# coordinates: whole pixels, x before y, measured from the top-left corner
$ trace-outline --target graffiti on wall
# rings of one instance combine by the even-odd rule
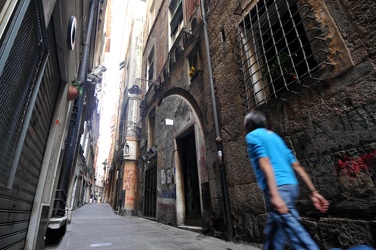
[[[136,169],[132,168],[126,168],[124,171],[124,175],[123,186],[126,191],[125,200],[125,208],[131,210],[135,209],[134,208],[134,203],[136,184]]]
[[[348,176],[350,177],[354,177],[361,171],[367,171],[373,164],[376,160],[376,150],[374,150],[374,151],[370,153],[364,154],[356,158],[346,157],[343,159],[338,160],[337,165],[337,171],[340,171],[345,170]]]
[[[161,170],[161,185],[169,184],[173,184],[174,182],[174,177],[175,173],[174,175],[175,170],[173,166],[172,168],[164,169]]]
[[[171,171],[172,173],[171,169],[167,169],[167,177],[166,175],[167,179],[167,183],[170,184],[172,183],[172,175]]]
[[[341,187],[342,192],[350,196],[361,196],[373,193],[375,188],[372,180],[370,171],[375,171],[374,168],[376,161],[376,150],[356,157],[345,156],[344,158],[337,161],[336,168],[339,178],[339,183]]]
[[[164,169],[162,169],[161,172],[161,183],[162,185],[166,184],[166,173]]]

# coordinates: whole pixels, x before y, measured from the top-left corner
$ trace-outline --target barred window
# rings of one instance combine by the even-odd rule
[[[315,76],[319,70],[321,65],[325,63],[326,55],[327,52],[321,49],[312,50],[311,45],[315,40],[320,39],[316,33],[320,31],[310,22],[314,19],[313,15],[309,15],[311,6],[307,5],[299,5],[298,0],[259,0],[255,5],[243,18],[238,27],[238,32],[239,62],[243,78],[242,83],[243,92],[242,96],[244,99],[243,105],[249,110],[254,107],[267,103],[274,98],[284,99],[289,92],[296,93],[297,87],[305,84],[307,79],[318,80]]]

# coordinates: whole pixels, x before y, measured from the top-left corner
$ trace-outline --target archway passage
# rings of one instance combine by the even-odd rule
[[[178,149],[181,161],[183,173],[184,185],[184,191],[185,213],[185,225],[198,226],[202,226],[201,206],[200,201],[199,179],[198,177],[197,158],[196,151],[195,134],[193,130],[191,132],[181,139],[177,140],[178,144]]]

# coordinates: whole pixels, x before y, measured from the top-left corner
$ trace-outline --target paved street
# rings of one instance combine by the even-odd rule
[[[188,250],[211,249],[225,249],[229,250],[242,249],[248,249],[255,250],[260,249],[247,245],[229,242],[213,237],[206,236],[199,233],[170,226],[142,218],[130,216],[119,216],[115,214],[109,204],[103,203],[98,204],[86,205],[77,210],[73,211],[72,222],[68,225],[66,234],[60,242],[53,246],[46,246],[46,248],[51,250],[56,249],[86,249],[90,248],[103,249],[140,249],[144,250],[155,249],[181,249]]]

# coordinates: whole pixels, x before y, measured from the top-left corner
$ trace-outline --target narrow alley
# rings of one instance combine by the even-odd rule
[[[72,212],[72,220],[68,227],[65,235],[59,243],[45,245],[47,250],[60,250],[97,248],[98,249],[197,249],[226,249],[230,250],[241,249],[259,249],[259,248],[243,244],[237,244],[225,241],[218,238],[207,236],[197,232],[186,230],[156,222],[143,218],[132,216],[122,216],[116,215],[109,204],[105,203],[96,203],[91,205],[87,204]]]
[[[318,246],[310,249],[349,249],[362,245],[376,247],[376,0],[293,0],[87,0],[75,1],[53,0],[1,0],[0,8],[0,250],[87,249],[257,249],[268,240],[282,246],[287,235],[291,245],[294,238],[303,238]],[[292,218],[299,225],[290,227],[308,233],[283,234],[268,227],[287,224],[276,216],[272,208]],[[249,114],[261,114],[252,121]],[[283,198],[279,189],[289,195]]]

